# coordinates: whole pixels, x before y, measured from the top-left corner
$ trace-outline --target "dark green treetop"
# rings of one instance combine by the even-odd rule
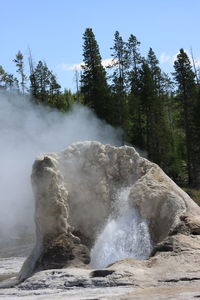
[[[13,61],[16,63],[17,71],[20,75],[21,79],[20,83],[22,92],[23,94],[25,90],[26,80],[27,79],[25,74],[24,67],[24,58],[22,53],[20,52],[22,51],[18,51],[18,53],[16,55],[15,59]]]
[[[83,36],[84,43],[83,46],[83,61],[84,63],[82,67],[83,71],[81,77],[81,92],[83,96],[83,103],[93,109],[99,117],[107,119],[109,107],[109,91],[107,83],[106,74],[104,67],[102,65],[102,59],[100,54],[99,47],[95,38],[95,36],[91,28],[87,28]]]

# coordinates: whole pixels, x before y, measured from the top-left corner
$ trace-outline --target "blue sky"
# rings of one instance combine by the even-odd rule
[[[103,59],[109,59],[111,53],[110,48],[113,44],[113,36],[117,29],[126,41],[130,34],[134,34],[141,43],[141,51],[144,56],[147,54],[149,47],[152,47],[157,56],[160,61],[161,68],[168,72],[172,71],[173,58],[181,47],[189,51],[192,46],[193,52],[200,66],[200,19],[199,15],[200,9],[200,0],[111,0],[22,0],[0,0],[0,7],[1,15],[0,19],[1,37],[0,66],[1,64],[7,72],[15,72],[15,67],[12,60],[20,49],[25,57],[25,61],[27,65],[28,50],[29,46],[35,61],[41,60],[45,60],[49,68],[54,71],[60,84],[65,88],[75,89],[75,78],[74,71],[72,66],[81,63],[82,59],[82,35],[87,27],[92,27],[100,48],[100,52]]]

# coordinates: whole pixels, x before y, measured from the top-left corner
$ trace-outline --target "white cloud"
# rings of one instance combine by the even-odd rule
[[[159,60],[161,64],[162,64],[166,63],[171,62],[172,57],[171,56],[166,54],[167,53],[162,52],[164,53],[161,53]]]
[[[81,70],[83,65],[84,65],[83,61],[82,63],[76,64],[72,64],[72,65],[64,63],[59,64],[57,67],[59,69],[65,71],[75,71],[75,70],[79,71]]]
[[[57,68],[63,71],[76,71],[74,70],[80,71],[82,70],[82,66],[84,66],[84,64],[82,61],[81,63],[75,64],[70,64],[62,63],[57,66]],[[103,67],[106,67],[111,66],[117,61],[112,59],[114,58],[106,58],[108,59],[103,59],[102,62]]]
[[[102,61],[103,68],[104,67],[114,66],[112,65],[114,64],[118,61],[117,60],[112,58],[108,58],[103,60]]]
[[[57,69],[59,69],[63,71],[76,71],[74,70],[80,71],[82,70],[82,66],[84,66],[84,63],[82,62],[80,63],[74,64],[70,64],[62,63],[57,66]],[[173,55],[170,55],[164,52],[160,54],[159,60],[160,64],[164,65],[165,64],[172,65],[176,59],[179,52]],[[118,61],[115,61],[117,60],[112,58],[102,59],[102,66],[106,68],[107,67],[111,66]],[[195,66],[198,67],[200,67],[200,58],[198,57],[194,57]],[[189,50],[185,50],[190,60],[191,64],[193,64],[191,54]]]
[[[177,59],[177,55],[180,53],[178,51],[177,53],[173,55],[169,55],[163,52],[160,56],[159,60],[161,64],[173,64],[176,59]],[[200,58],[193,55],[194,57],[194,62],[196,67],[200,67]],[[183,50],[187,53],[187,54],[189,58],[192,65],[193,65],[192,54],[191,56],[191,51],[190,51],[186,49]]]
[[[195,63],[197,67],[200,67],[200,58],[195,58],[194,61],[195,59]]]
[[[198,57],[193,57],[194,61],[196,67],[200,67],[200,58]],[[192,58],[191,54],[188,54],[189,58],[191,63],[193,64]]]

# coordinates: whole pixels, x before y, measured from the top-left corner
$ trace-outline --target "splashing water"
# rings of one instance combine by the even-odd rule
[[[116,198],[114,202],[114,215],[110,216],[103,230],[98,237],[96,241],[94,246],[91,251],[91,266],[95,268],[99,268],[104,267],[114,262],[125,258],[129,258],[144,259],[148,258],[152,250],[152,246],[148,226],[145,220],[142,220],[138,213],[136,209],[130,206],[128,202],[128,197],[130,188],[126,188],[117,193]]]

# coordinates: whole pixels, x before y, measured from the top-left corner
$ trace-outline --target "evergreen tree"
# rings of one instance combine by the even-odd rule
[[[36,67],[33,71],[30,77],[31,86],[30,87],[31,93],[37,103],[41,103],[61,109],[59,101],[60,101],[60,85],[57,83],[55,75],[49,70],[45,62],[39,61]]]
[[[178,94],[177,98],[179,102],[180,108],[182,112],[182,119],[183,127],[185,135],[185,147],[187,167],[188,177],[188,182],[189,186],[194,187],[200,185],[200,163],[199,158],[200,142],[198,138],[197,129],[195,119],[196,109],[198,106],[198,99],[196,90],[195,75],[192,68],[189,58],[186,52],[181,48],[174,65],[175,70],[174,77],[178,84]]]
[[[31,87],[31,92],[32,94],[37,100],[38,101],[42,103],[47,103],[48,101],[48,92],[50,84],[50,72],[48,69],[47,65],[41,61],[39,61],[36,67],[33,72],[30,76]]]
[[[48,68],[45,62],[39,61],[35,68],[30,50],[29,60],[30,72],[30,92],[38,104],[44,104],[65,112],[70,109],[74,102],[78,102],[88,106],[93,109],[100,118],[115,126],[121,127],[124,131],[124,141],[131,143],[148,152],[148,158],[161,166],[167,174],[180,184],[185,184],[191,187],[200,188],[200,84],[200,71],[195,66],[193,57],[193,69],[187,54],[181,48],[174,65],[174,77],[178,87],[177,91],[172,90],[172,83],[169,77],[161,71],[158,60],[151,47],[145,60],[139,51],[140,43],[134,35],[131,35],[126,43],[116,30],[112,50],[112,61],[110,74],[110,87],[107,82],[107,75],[103,66],[98,44],[91,28],[87,28],[83,36],[84,43],[83,48],[84,65],[79,87],[78,71],[76,71],[76,94],[72,94],[70,90],[61,91],[55,75]],[[14,60],[20,81],[13,74],[7,73],[0,65],[0,88],[9,91],[26,91],[26,76],[24,70],[24,55],[19,51]]]
[[[65,110],[64,106],[63,108],[62,105],[62,101],[60,104],[60,94],[61,96],[60,87],[61,89],[60,83],[59,85],[56,79],[56,77],[51,71],[49,75],[50,77],[49,95],[49,101],[48,99],[49,105],[50,105],[57,108],[61,110]]]
[[[19,91],[19,83],[17,78],[13,76],[15,75],[8,73],[6,73],[5,82],[5,87],[6,89],[11,91],[12,90]]]
[[[22,53],[19,50],[18,53],[16,55],[15,59],[13,60],[16,64],[17,68],[17,71],[20,75],[21,79],[20,83],[22,91],[23,94],[25,90],[26,76],[24,70],[24,62],[23,58],[24,58]]]
[[[84,59],[83,71],[81,77],[81,92],[83,96],[83,103],[93,109],[100,118],[105,119],[109,122],[109,89],[107,83],[106,77],[106,73],[102,65],[102,61],[98,45],[93,32],[91,28],[87,28],[83,36],[84,43],[83,46],[83,55]]]
[[[143,116],[143,138],[145,149],[148,153],[148,158],[157,163],[169,174],[170,170],[169,165],[175,158],[175,154],[174,149],[172,132],[171,132],[167,117],[167,101],[166,103],[167,96],[162,86],[163,86],[162,82],[166,79],[162,77],[162,76],[158,61],[152,49],[150,48],[147,59],[143,61],[142,65],[141,74],[141,89],[140,93]]]
[[[116,31],[114,37],[114,46],[111,48],[112,52],[111,56],[113,57],[112,66],[113,72],[111,76],[112,82],[112,104],[113,124],[122,127],[124,131],[124,140],[127,140],[127,133],[129,129],[128,103],[128,99],[127,95],[128,91],[127,81],[128,71],[128,54],[126,44],[123,40],[118,31]]]
[[[141,87],[140,94],[141,102],[143,117],[143,136],[142,138],[144,143],[144,147],[147,152],[150,159],[154,160],[154,149],[153,151],[154,145],[154,141],[155,143],[154,136],[155,132],[153,126],[155,125],[153,121],[153,116],[155,104],[156,92],[153,80],[151,71],[146,61],[143,61],[141,72]]]
[[[3,88],[7,90],[17,90],[19,89],[19,85],[18,81],[16,77],[13,76],[15,75],[5,72],[5,71],[1,65],[0,66],[0,88]]]
[[[56,97],[58,97],[56,103],[55,102],[55,107],[62,112],[65,112],[69,110],[74,103],[75,101],[75,95],[70,92],[72,91],[64,89],[66,90],[63,91],[65,92],[59,93],[60,94]]]
[[[128,41],[127,46],[128,66],[129,70],[128,74],[128,78],[130,89],[130,93],[135,96],[136,96],[139,94],[140,84],[140,74],[142,59],[142,57],[139,51],[140,42],[139,42],[135,36],[131,34]]]
[[[6,73],[2,66],[0,64],[0,86],[1,88],[5,87],[6,75]]]
[[[135,145],[144,150],[144,144],[143,135],[144,137],[143,128],[143,122],[142,109],[140,93],[141,85],[141,70],[142,58],[139,49],[140,43],[134,35],[130,35],[129,39],[127,43],[128,67],[128,77],[129,97],[128,95],[129,113],[130,121],[128,137],[130,142]]]
[[[151,71],[152,80],[153,80],[156,93],[159,94],[160,94],[161,90],[161,80],[162,82],[161,70],[159,66],[159,62],[152,48],[150,48],[148,53],[147,60],[148,65]]]
[[[128,58],[128,54],[126,46],[126,44],[123,40],[118,31],[116,31],[114,37],[114,46],[110,49],[114,52],[110,55],[113,57],[112,66],[114,70],[112,77],[113,83],[113,90],[116,94],[121,95],[125,95],[127,91],[127,86]]]

